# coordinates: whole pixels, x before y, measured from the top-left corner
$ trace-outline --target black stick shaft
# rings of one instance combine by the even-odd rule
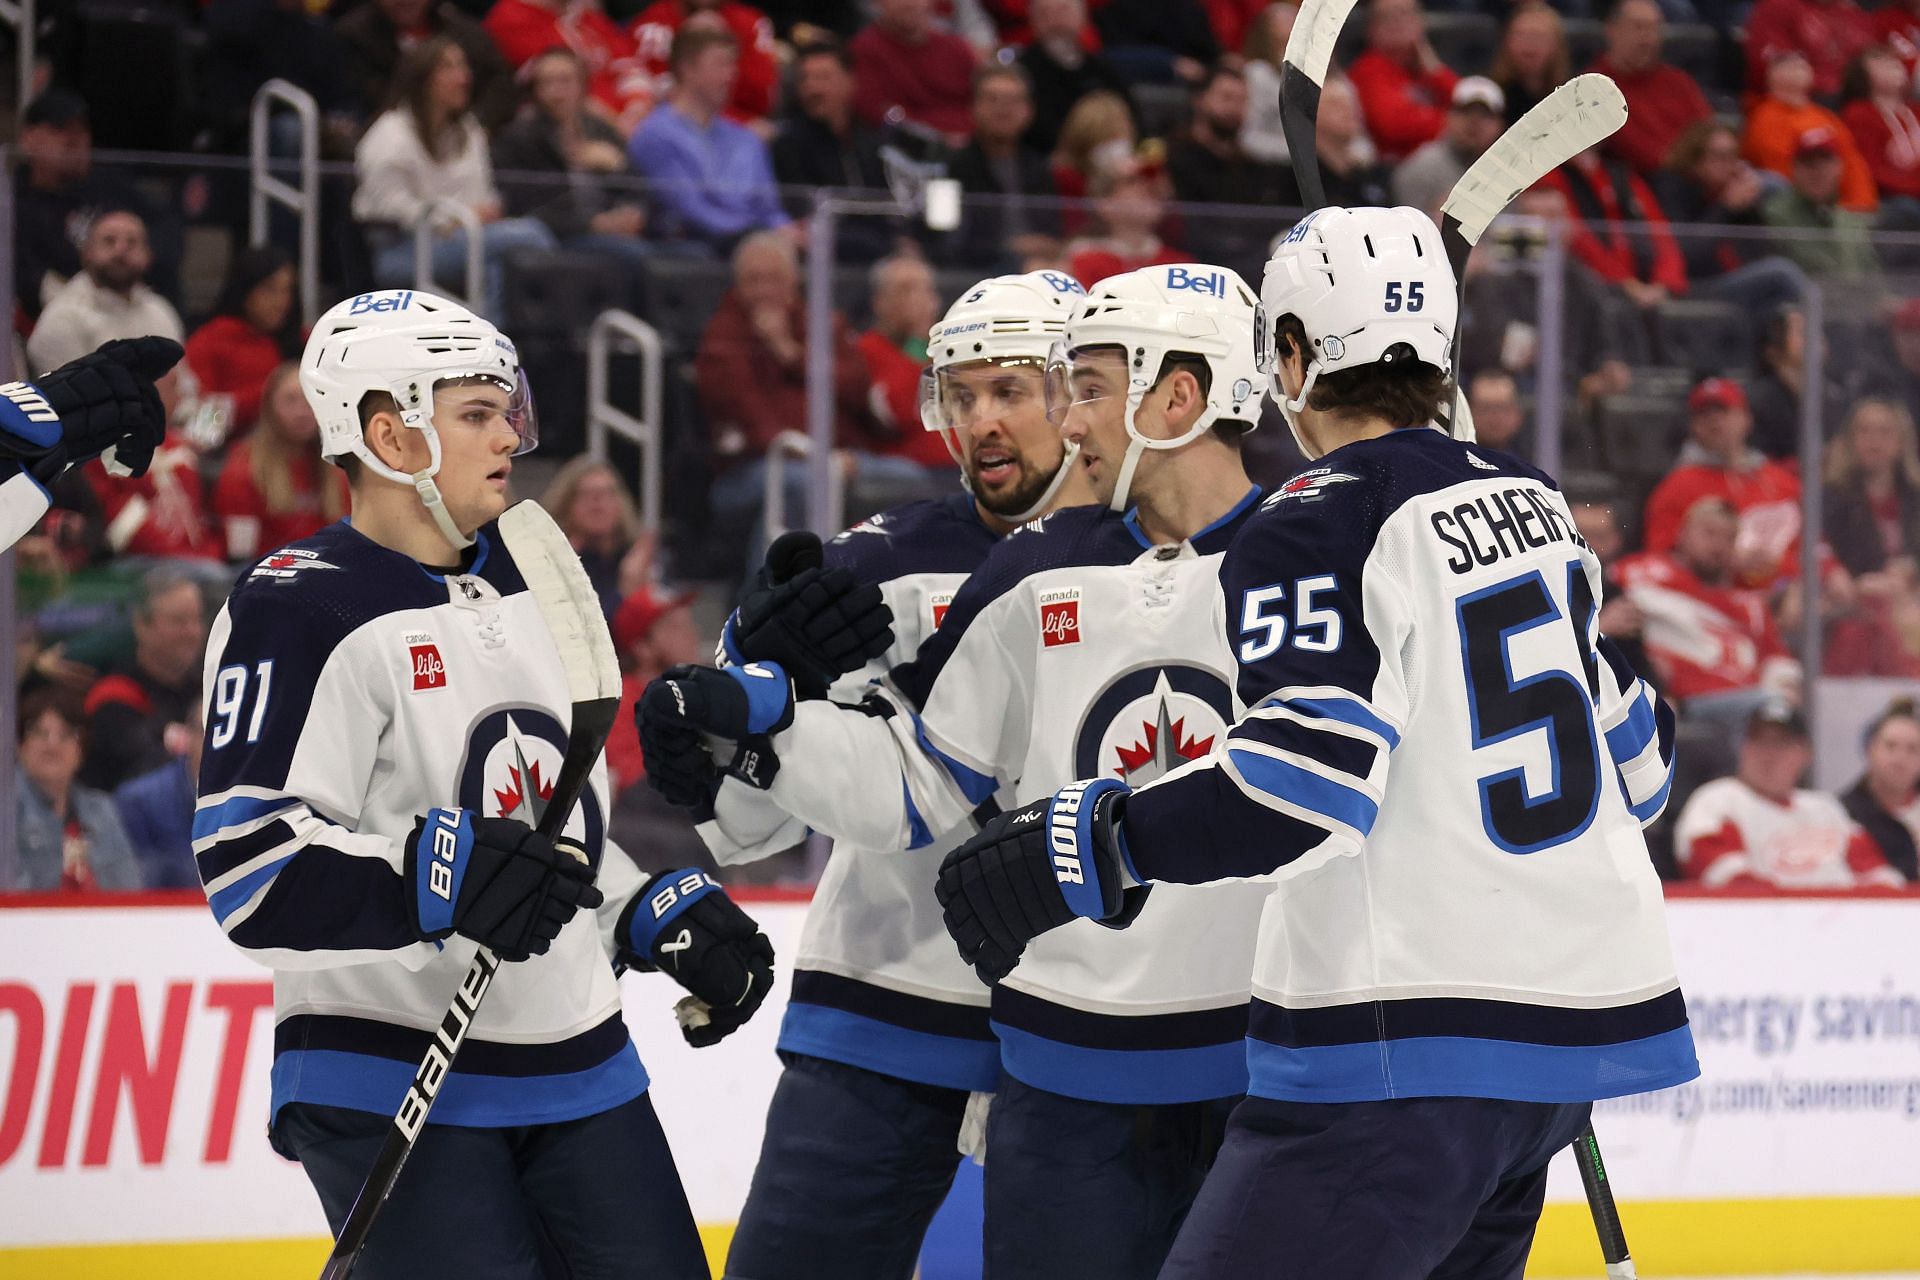
[[[1573,1149],[1609,1277],[1633,1277],[1635,1273],[1606,1170],[1593,1127],[1590,1122],[1574,1140]]]

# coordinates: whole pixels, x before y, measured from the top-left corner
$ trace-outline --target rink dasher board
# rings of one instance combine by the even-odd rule
[[[1670,1275],[1801,1269],[1891,1270],[1920,1267],[1920,1158],[1913,1156],[1920,1133],[1920,894],[1863,897],[1674,898],[1670,927],[1705,1073],[1698,1084],[1597,1107],[1596,1121],[1637,1254]],[[0,1271],[10,1276],[84,1274],[55,1262],[84,1246],[255,1242],[252,1253],[305,1255],[324,1228],[311,1188],[264,1140],[272,1025],[269,975],[227,943],[193,895],[146,895],[55,906],[15,896],[0,900],[0,1251]],[[697,1218],[721,1244],[745,1195],[778,1065],[773,1051],[790,971],[781,965],[779,986],[757,1019],[719,1048],[696,1052],[681,1043],[670,1010],[679,990],[660,975],[628,975],[622,996]],[[1592,1274],[1573,1168],[1556,1165],[1533,1274]],[[746,898],[782,957],[794,955],[806,905],[803,897]]]

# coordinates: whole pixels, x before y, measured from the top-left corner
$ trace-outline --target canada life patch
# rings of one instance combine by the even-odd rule
[[[928,598],[931,615],[931,622],[933,629],[937,630],[944,620],[951,606],[955,592],[932,592]]]
[[[1080,643],[1081,637],[1079,611],[1081,591],[1077,588],[1064,588],[1042,591],[1039,597],[1040,622],[1043,647],[1048,648]]]
[[[415,692],[447,687],[448,681],[445,665],[439,650],[428,633],[409,633],[403,637],[407,645],[412,676],[412,687]]]

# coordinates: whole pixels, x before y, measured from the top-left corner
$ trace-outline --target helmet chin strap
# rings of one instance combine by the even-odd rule
[[[421,432],[429,447],[429,460],[426,468],[411,474],[402,472],[380,460],[363,439],[356,442],[353,452],[378,475],[398,483],[410,484],[415,490],[436,528],[456,553],[473,545],[476,539],[461,532],[446,509],[444,499],[435,481],[442,459],[439,439],[428,415],[417,409],[402,410],[401,417],[404,426]]]
[[[413,485],[421,500],[440,533],[456,551],[462,551],[474,544],[474,538],[460,532],[446,508],[432,471],[423,471],[411,477]]]
[[[1321,368],[1319,361],[1310,359],[1306,364],[1304,380],[1299,394],[1291,399],[1286,396],[1276,371],[1273,380],[1274,399],[1289,428],[1297,447],[1308,461],[1316,460],[1323,454],[1310,446],[1301,429],[1297,415],[1306,407],[1308,399],[1317,381]]]
[[[1014,524],[1023,524],[1043,514],[1051,505],[1068,478],[1080,452],[1080,445],[1076,442],[1066,442],[1063,458],[1049,484],[1038,500],[1024,512],[1018,515],[999,517]]]
[[[1127,510],[1131,484],[1140,459],[1147,450],[1174,450],[1185,446],[1197,439],[1212,425],[1219,414],[1210,406],[1203,408],[1193,425],[1180,436],[1169,439],[1154,439],[1141,434],[1136,424],[1137,413],[1148,387],[1135,383],[1129,391],[1125,420],[1130,443],[1122,461],[1113,496],[1109,504],[1110,510],[1121,514]]]

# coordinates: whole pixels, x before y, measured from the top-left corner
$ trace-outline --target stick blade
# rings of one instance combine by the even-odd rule
[[[505,544],[536,602],[559,651],[569,687],[570,700],[576,704],[621,696],[621,680],[618,661],[596,594],[577,555],[554,520],[536,501],[524,500],[507,509],[498,522]]]
[[[1474,245],[1496,216],[1518,195],[1581,152],[1605,140],[1627,122],[1627,104],[1617,85],[1604,74],[1587,73],[1566,81],[1526,113],[1465,171],[1443,206],[1443,213],[1455,221],[1467,245]]]
[[[1306,0],[1299,10],[1284,53],[1283,63],[1299,70],[1317,91],[1322,86],[1340,36],[1357,0]]]

